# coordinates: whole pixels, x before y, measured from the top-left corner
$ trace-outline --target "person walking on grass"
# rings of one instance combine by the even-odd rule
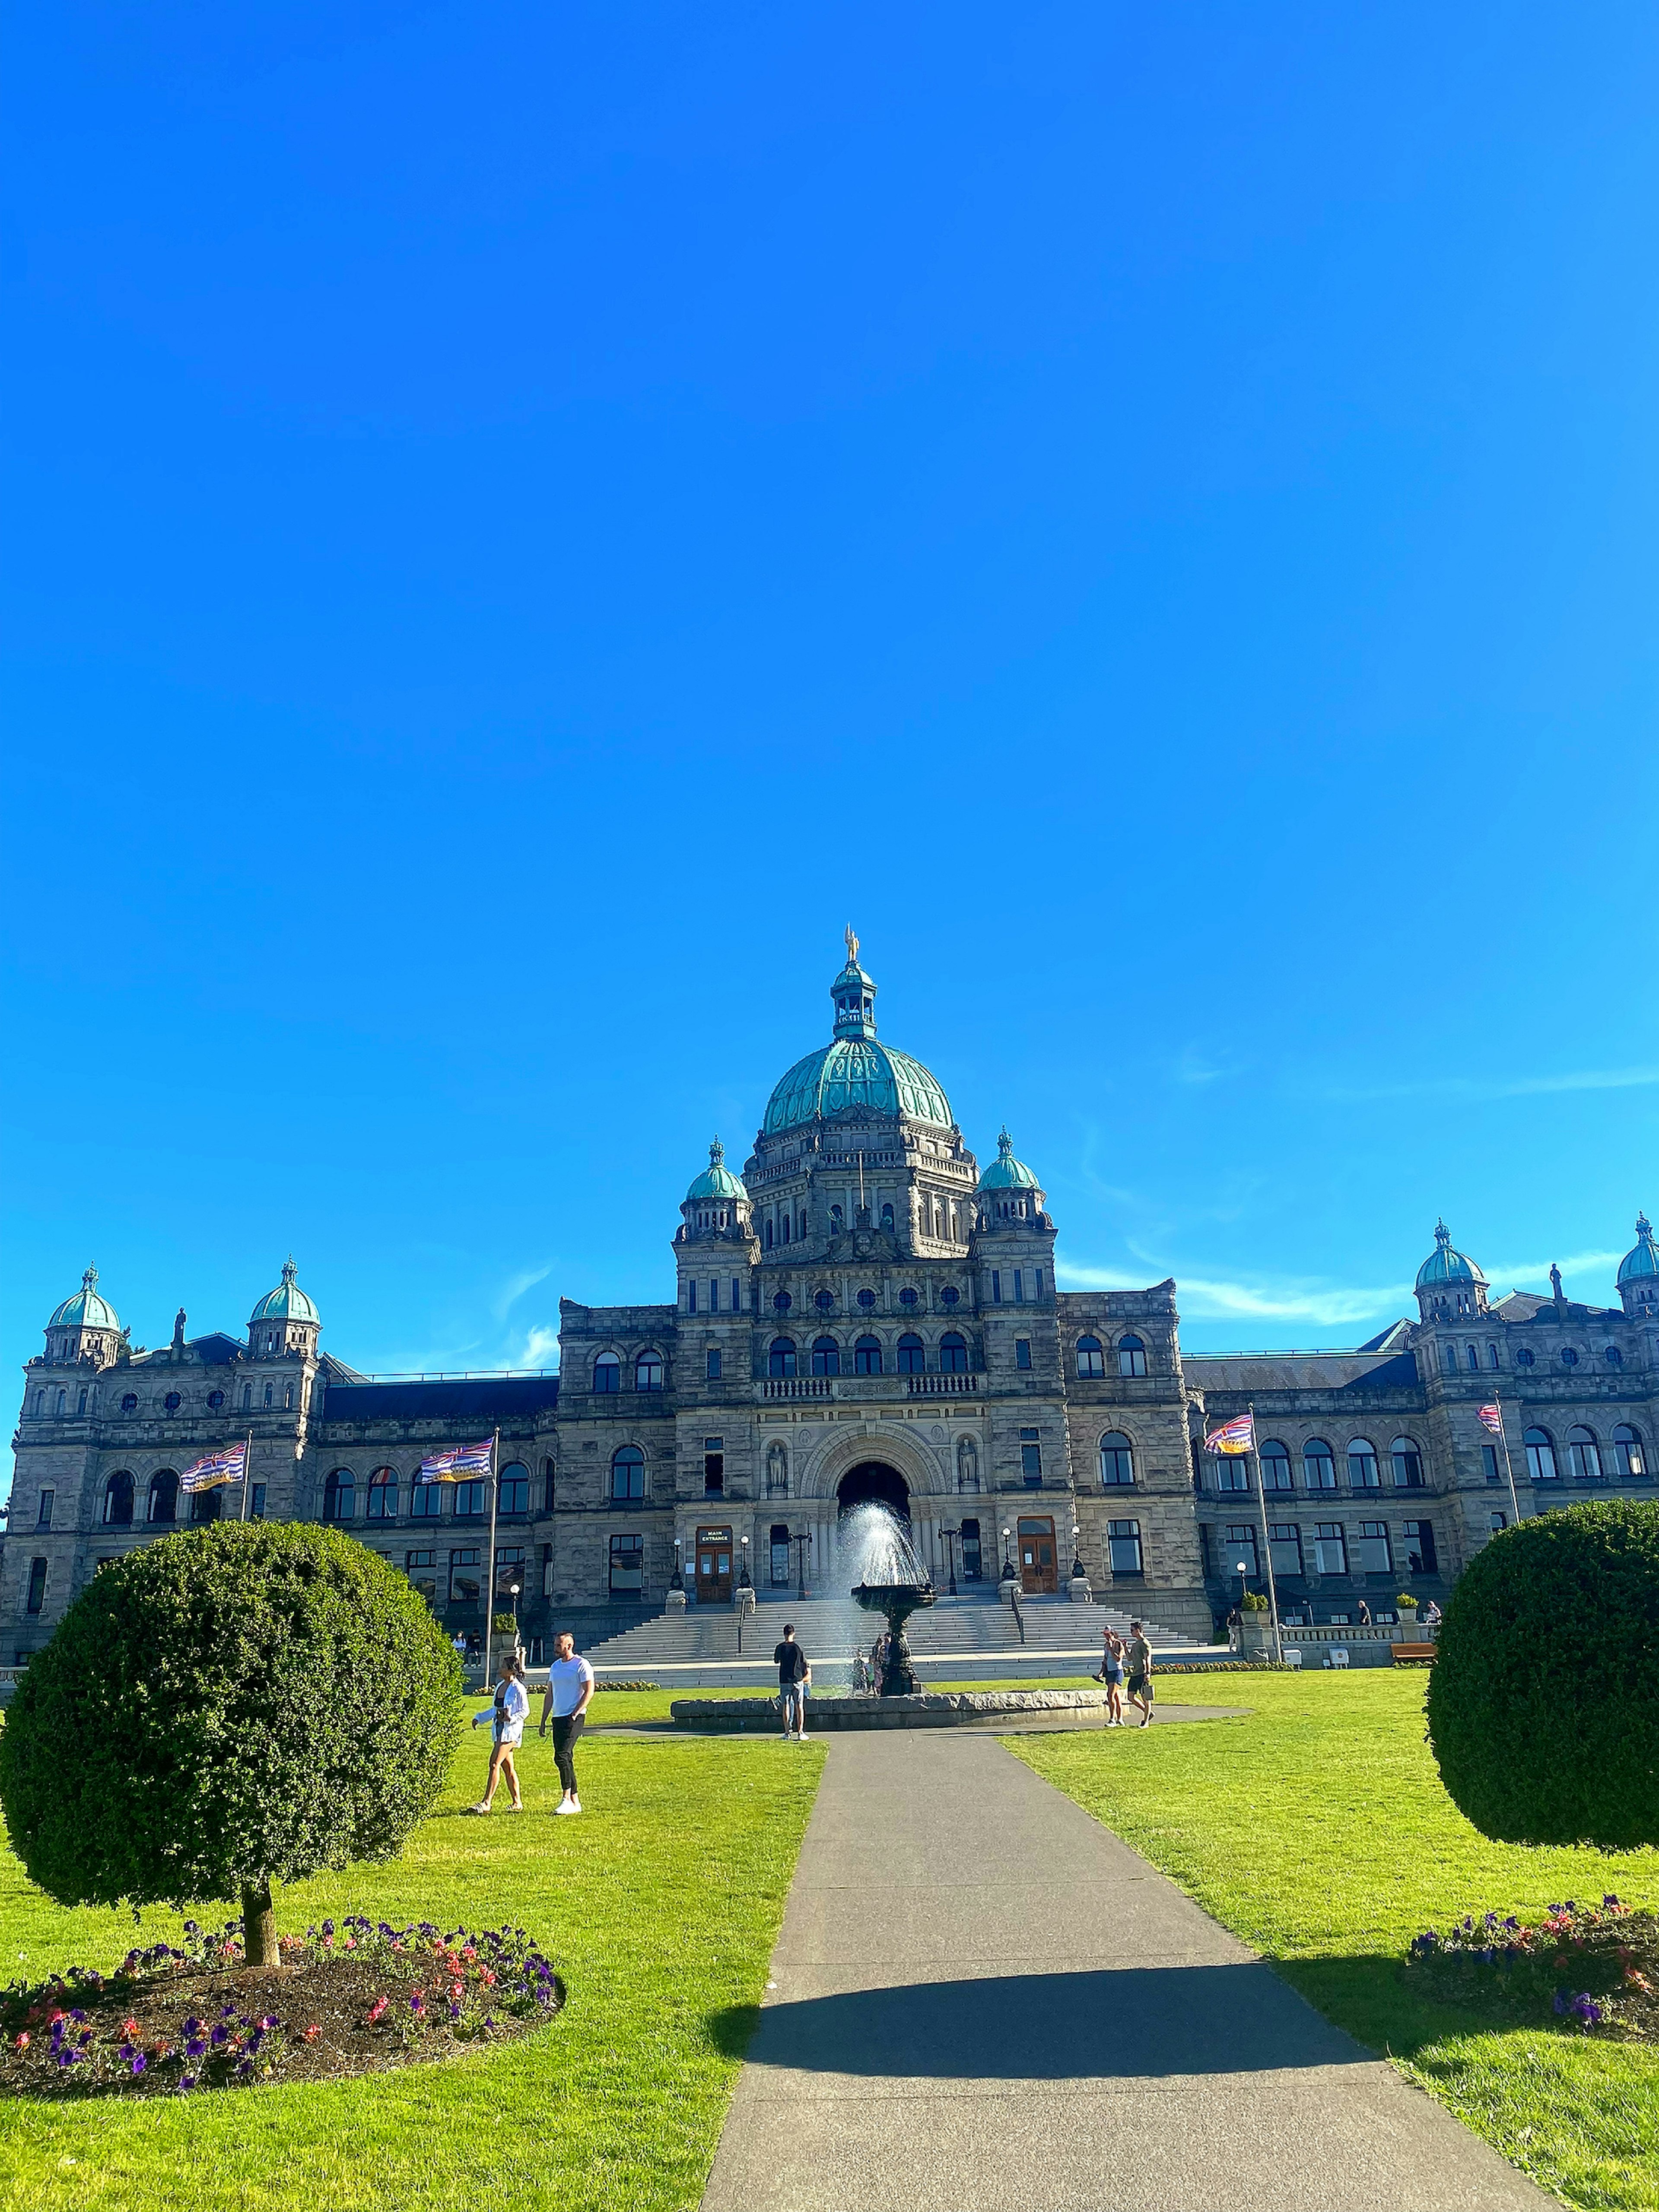
[[[1130,1701],[1136,1705],[1142,1716],[1139,1724],[1143,1729],[1151,1723],[1154,1697],[1152,1676],[1154,1666],[1153,1653],[1140,1621],[1133,1621],[1131,1639],[1127,1650],[1127,1687]]]
[[[492,1724],[492,1748],[484,1796],[471,1809],[479,1815],[489,1814],[499,1782],[505,1776],[509,1790],[511,1811],[524,1811],[520,1787],[512,1753],[520,1743],[529,1710],[529,1698],[520,1663],[514,1653],[502,1655],[499,1680],[492,1705],[473,1717],[474,1728],[488,1719]]]
[[[783,1723],[782,1736],[787,1741],[793,1732],[805,1741],[805,1686],[811,1674],[805,1656],[795,1640],[793,1624],[785,1623],[781,1640],[775,1649],[774,1660],[779,1669],[780,1697]]]
[[[1124,1647],[1115,1631],[1109,1626],[1103,1632],[1103,1646],[1102,1668],[1095,1679],[1103,1682],[1106,1687],[1108,1713],[1107,1728],[1124,1726],[1122,1706],[1124,1676]]]
[[[594,1688],[593,1669],[586,1660],[574,1654],[573,1635],[562,1631],[555,1637],[555,1658],[550,1665],[538,1732],[545,1738],[551,1717],[554,1750],[562,1794],[556,1815],[579,1815],[581,1812],[573,1754]]]

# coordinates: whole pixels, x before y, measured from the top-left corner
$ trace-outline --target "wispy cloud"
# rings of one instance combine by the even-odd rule
[[[1184,1050],[1176,1067],[1176,1078],[1178,1082],[1191,1085],[1204,1085],[1218,1079],[1227,1072],[1224,1067],[1212,1062],[1194,1046],[1189,1044]]]
[[[1304,1279],[1263,1279],[1252,1281],[1229,1280],[1164,1268],[1163,1273],[1175,1273],[1181,1310],[1191,1318],[1242,1319],[1310,1322],[1323,1327],[1345,1326],[1410,1310],[1412,1292],[1409,1285],[1391,1285],[1370,1288],[1339,1285]],[[1075,1265],[1056,1258],[1056,1274],[1064,1287],[1085,1289],[1139,1289],[1159,1275]]]
[[[1659,1067],[1641,1067],[1619,1070],[1584,1070],[1547,1075],[1502,1078],[1428,1077],[1406,1083],[1330,1088],[1322,1093],[1330,1101],[1348,1103],[1431,1097],[1480,1101],[1585,1091],[1611,1091],[1659,1085]]]
[[[1573,1277],[1600,1273],[1614,1268],[1623,1255],[1621,1251],[1588,1251],[1563,1256],[1555,1262],[1561,1269],[1565,1285],[1571,1296]],[[1483,1268],[1490,1282],[1522,1285],[1547,1282],[1550,1261],[1496,1265]]]
[[[557,1366],[558,1331],[554,1326],[537,1325],[529,1330],[522,1343],[509,1353],[506,1364],[516,1369],[543,1370]]]
[[[510,1276],[496,1295],[492,1309],[495,1320],[503,1321],[514,1304],[530,1289],[544,1279],[551,1272],[553,1263],[550,1261],[538,1267],[523,1269]]]

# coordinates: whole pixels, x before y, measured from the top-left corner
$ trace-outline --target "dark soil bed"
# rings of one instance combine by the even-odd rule
[[[1635,1911],[1608,1894],[1595,1906],[1559,1904],[1534,1925],[1490,1911],[1443,1931],[1426,1931],[1412,1943],[1407,1971],[1426,1981],[1437,1996],[1509,2024],[1547,2025],[1603,2039],[1659,2042],[1659,1917],[1650,1911]]]
[[[430,1923],[400,1929],[355,1917],[282,1941],[283,1970],[244,1968],[237,1925],[210,1935],[186,1923],[186,1948],[160,1945],[131,1954],[112,1976],[74,1967],[37,1985],[12,1984],[0,1999],[0,2094],[54,2097],[177,2094],[270,2082],[337,2078],[456,2055],[465,2048],[524,2036],[563,2008],[565,1984],[523,1929],[441,1932]]]

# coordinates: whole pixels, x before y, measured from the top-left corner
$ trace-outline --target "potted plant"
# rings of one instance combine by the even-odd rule
[[[1241,1644],[1245,1650],[1260,1651],[1270,1649],[1273,1641],[1268,1598],[1262,1593],[1246,1589],[1240,1598]]]

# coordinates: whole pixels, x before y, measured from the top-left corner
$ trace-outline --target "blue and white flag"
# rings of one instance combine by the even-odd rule
[[[234,1445],[204,1457],[185,1470],[179,1478],[181,1488],[186,1492],[196,1492],[243,1480],[247,1441],[244,1439]]]
[[[475,1443],[445,1447],[422,1458],[416,1479],[421,1483],[470,1480],[492,1473],[493,1437]]]

